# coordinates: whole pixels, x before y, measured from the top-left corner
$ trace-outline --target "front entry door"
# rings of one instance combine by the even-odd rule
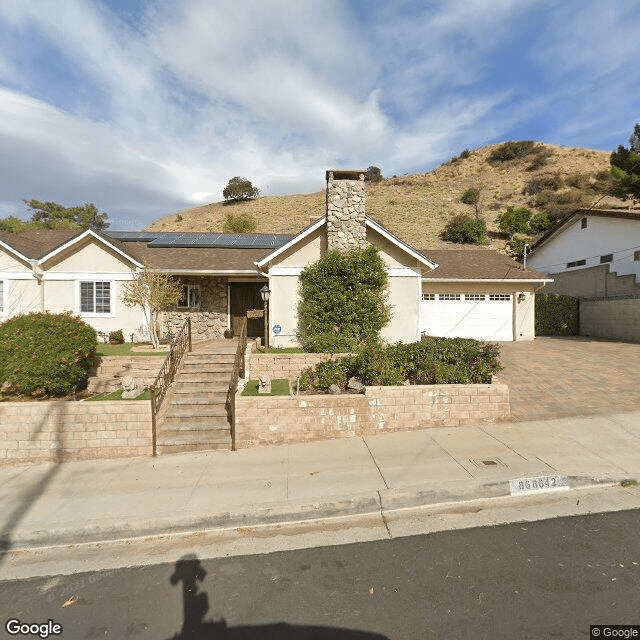
[[[242,320],[246,315],[247,311],[253,309],[263,309],[264,305],[260,293],[260,289],[266,283],[262,282],[257,283],[252,282],[248,283],[229,283],[231,328],[236,336],[240,334]],[[249,319],[247,322],[247,335],[250,337],[259,337],[264,336],[265,318]]]

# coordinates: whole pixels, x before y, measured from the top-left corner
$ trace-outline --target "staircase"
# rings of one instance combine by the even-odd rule
[[[193,351],[186,353],[178,371],[173,385],[165,401],[167,409],[159,415],[157,438],[157,450],[159,454],[220,449],[231,449],[230,409],[227,405],[229,384],[232,376],[237,340],[217,340],[193,345]]]

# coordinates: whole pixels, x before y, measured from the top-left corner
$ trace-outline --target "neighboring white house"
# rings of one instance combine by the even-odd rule
[[[553,276],[554,282],[548,288],[548,292],[580,298],[580,334],[594,337],[640,341],[640,211],[617,209],[591,209],[578,211],[563,221],[534,244],[528,260],[530,265],[540,271]]]
[[[0,319],[31,311],[74,312],[104,334],[121,328],[127,339],[143,340],[149,336],[142,309],[126,307],[122,301],[122,287],[146,264],[151,269],[175,275],[183,286],[183,297],[176,308],[164,312],[162,332],[167,337],[174,335],[188,315],[192,320],[194,340],[221,337],[227,328],[236,330],[248,310],[263,308],[259,290],[266,284],[270,290],[268,332],[272,346],[288,346],[297,344],[300,273],[330,249],[347,250],[353,246],[376,245],[387,268],[392,319],[382,336],[390,342],[415,342],[423,335],[473,338],[491,340],[529,340],[534,338],[534,292],[553,280],[489,249],[417,250],[365,215],[364,171],[327,171],[327,208],[324,216],[296,235],[139,232],[104,232],[61,230],[34,230],[15,234],[0,232]],[[248,329],[249,336],[264,336],[264,319],[250,319]]]
[[[604,264],[619,275],[634,274],[637,279],[640,274],[640,211],[592,209],[577,211],[546,234],[533,245],[528,260],[529,266],[547,274],[556,274],[584,269]]]

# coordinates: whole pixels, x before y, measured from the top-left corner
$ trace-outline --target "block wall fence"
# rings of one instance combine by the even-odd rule
[[[495,382],[487,385],[438,385],[387,387],[367,387],[364,394],[236,397],[236,446],[241,448],[280,443],[303,442],[331,438],[350,437],[404,430],[443,426],[454,427],[508,419],[510,415],[509,390],[507,385]]]
[[[250,354],[249,367],[249,377],[254,380],[258,379],[265,375],[273,379],[287,379],[294,380],[300,376],[301,372],[307,368],[312,367],[323,361],[345,357],[350,354],[299,353],[274,353],[258,354],[254,352]]]
[[[90,402],[47,401],[43,402],[0,402],[0,465],[57,462],[74,460],[152,455],[151,410],[149,401],[108,401]]]

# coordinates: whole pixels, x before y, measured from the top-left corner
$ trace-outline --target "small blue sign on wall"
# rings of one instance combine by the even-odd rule
[[[282,329],[281,325],[277,324],[274,324],[273,327],[273,333],[276,335],[280,334],[282,330]]]

